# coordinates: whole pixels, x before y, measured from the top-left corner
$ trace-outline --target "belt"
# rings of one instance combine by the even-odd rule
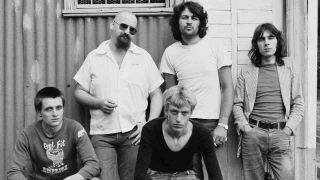
[[[256,126],[263,129],[283,129],[285,127],[286,123],[286,122],[269,123],[268,123],[256,120],[250,118],[249,120],[249,124],[252,125]]]

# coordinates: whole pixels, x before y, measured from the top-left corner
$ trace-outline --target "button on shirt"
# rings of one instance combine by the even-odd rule
[[[105,41],[96,49],[90,52],[86,59],[73,79],[77,82],[93,96],[102,99],[110,99],[118,105],[111,114],[107,114],[98,109],[91,109],[90,111],[91,117],[90,134],[108,134],[122,132],[127,132],[133,129],[136,124],[140,122],[145,122],[145,113],[148,103],[147,99],[150,93],[159,87],[164,82],[158,69],[149,53],[132,43],[124,58],[120,68],[115,59],[109,47],[110,41]]]

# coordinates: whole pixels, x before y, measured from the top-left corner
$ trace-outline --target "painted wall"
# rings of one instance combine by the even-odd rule
[[[33,101],[36,91],[45,86],[55,86],[62,90],[66,97],[65,116],[81,121],[87,128],[88,122],[86,121],[87,115],[75,101],[73,94],[75,84],[72,78],[84,60],[87,54],[96,47],[103,41],[109,39],[109,25],[113,17],[90,17],[64,18],[61,12],[63,8],[63,0],[0,0],[0,114],[0,155],[2,160],[0,162],[0,179],[5,179],[6,171],[8,167],[16,138],[20,131],[26,126],[36,121],[36,117],[33,105]],[[138,26],[139,32],[136,37],[135,42],[142,47],[148,50],[158,65],[165,47],[174,42],[173,41],[168,23],[169,16],[138,16],[139,21]]]

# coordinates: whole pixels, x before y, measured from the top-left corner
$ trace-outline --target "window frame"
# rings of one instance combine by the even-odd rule
[[[142,4],[141,5],[135,4],[128,4],[124,5],[124,4],[116,6],[110,7],[104,4],[100,5],[99,4],[81,5],[77,4],[78,0],[64,0],[64,9],[62,10],[62,14],[65,18],[66,17],[97,16],[114,16],[120,11],[130,8],[130,11],[137,15],[171,15],[173,12],[173,6],[179,1],[184,1],[182,0],[165,0],[165,6],[163,7],[159,7],[160,4],[163,5],[163,3],[154,3],[155,7],[150,7],[150,5]]]

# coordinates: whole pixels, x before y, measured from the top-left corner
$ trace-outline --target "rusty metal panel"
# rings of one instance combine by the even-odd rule
[[[2,157],[0,163],[0,179],[6,179],[6,172],[9,165],[15,142],[17,136],[24,127],[36,121],[36,116],[33,105],[33,99],[38,89],[47,86],[56,86],[64,92],[66,99],[65,115],[81,122],[88,128],[87,115],[76,102],[73,93],[75,84],[72,78],[82,63],[89,52],[95,48],[102,42],[109,38],[109,25],[112,21],[113,17],[88,17],[64,18],[61,13],[63,8],[63,0],[0,0],[0,119],[1,117],[0,126],[0,156]],[[152,56],[157,64],[159,63],[164,49],[174,41],[168,24],[169,20],[169,16],[138,16],[138,33],[134,40],[136,44],[146,49]]]

